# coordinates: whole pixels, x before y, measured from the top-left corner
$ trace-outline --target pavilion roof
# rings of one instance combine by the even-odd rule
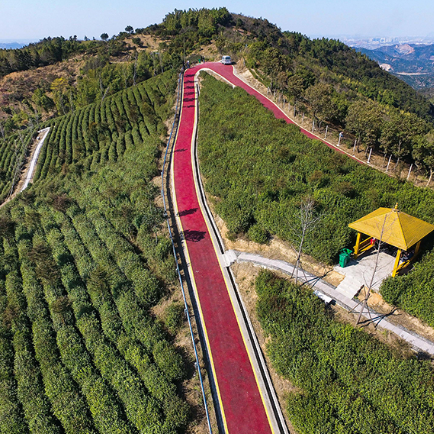
[[[396,208],[380,208],[354,222],[349,224],[350,228],[375,238],[403,250],[407,250],[434,230],[434,225],[400,211]]]

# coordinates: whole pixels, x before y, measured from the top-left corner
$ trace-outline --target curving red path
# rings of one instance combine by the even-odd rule
[[[249,356],[232,304],[228,289],[199,201],[192,166],[192,147],[196,113],[196,109],[194,76],[200,69],[211,69],[234,85],[242,88],[255,97],[278,118],[282,118],[288,123],[294,123],[271,101],[234,75],[232,67],[216,63],[206,63],[187,70],[184,76],[182,111],[173,157],[173,167],[175,204],[184,238],[187,258],[190,263],[192,281],[195,291],[204,328],[224,424],[227,433],[265,434],[274,432],[272,428]],[[301,132],[310,138],[320,140],[308,131],[300,128]],[[324,141],[328,147],[340,152],[344,152]]]
[[[225,428],[228,433],[252,434],[257,433],[265,434],[273,432],[249,356],[232,304],[225,279],[200,205],[193,172],[192,159],[192,146],[196,114],[196,109],[194,76],[200,69],[211,69],[234,85],[243,89],[255,97],[278,118],[282,118],[289,123],[294,123],[271,101],[234,75],[232,67],[216,63],[206,63],[187,70],[184,76],[182,111],[173,157],[173,167],[175,202],[185,242],[187,258],[190,263],[193,285],[195,290],[206,338]],[[319,139],[304,129],[300,129],[302,133],[313,139]],[[328,146],[341,152],[338,148],[324,142]]]
[[[212,68],[220,73],[221,64],[204,64],[187,70],[184,76],[184,90],[180,122],[174,151],[173,168],[175,201],[186,246],[187,259],[190,263],[192,278],[203,324],[222,413],[223,422],[228,433],[252,434],[256,433],[264,434],[273,433],[237,319],[213,243],[200,206],[193,174],[192,159],[192,138],[196,112],[194,81],[194,75],[202,67]],[[230,66],[227,70],[233,71]]]
[[[234,75],[233,71],[233,67],[219,63],[206,63],[198,66],[192,69],[196,72],[200,69],[211,69],[220,75],[234,85],[243,89],[248,93],[253,96],[261,102],[263,106],[272,111],[277,119],[283,119],[288,123],[295,124],[277,105],[243,81]],[[366,163],[351,155],[350,155],[341,149],[319,138],[307,130],[300,127],[301,133],[312,139],[319,140],[332,149],[347,156],[348,157],[362,164],[366,164]]]

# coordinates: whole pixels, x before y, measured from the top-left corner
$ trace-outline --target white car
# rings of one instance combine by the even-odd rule
[[[225,65],[230,65],[232,64],[231,57],[229,56],[222,56],[222,58],[221,63]]]

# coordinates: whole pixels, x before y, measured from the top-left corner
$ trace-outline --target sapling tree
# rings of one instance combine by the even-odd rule
[[[301,200],[298,216],[296,218],[296,226],[292,228],[295,238],[298,239],[298,247],[293,247],[296,252],[296,263],[291,277],[295,277],[295,281],[298,282],[298,271],[301,265],[301,257],[303,249],[303,245],[308,234],[313,231],[321,220],[322,215],[316,213],[315,202],[312,197],[306,197]]]

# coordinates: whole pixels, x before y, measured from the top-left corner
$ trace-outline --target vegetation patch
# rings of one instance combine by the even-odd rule
[[[327,264],[335,261],[340,248],[355,242],[355,233],[348,228],[348,224],[381,206],[392,207],[398,202],[400,209],[429,222],[434,223],[434,193],[428,189],[420,189],[362,165],[330,149],[321,142],[309,139],[302,134],[297,127],[278,120],[255,99],[239,88],[234,89],[208,76],[204,81],[204,86],[200,97],[199,154],[202,172],[206,179],[205,189],[222,200],[216,202],[216,210],[223,217],[231,233],[246,233],[259,240],[265,240],[267,232],[295,244],[299,234],[299,208],[304,198],[309,197],[314,200],[317,213],[321,215],[318,226],[306,236],[304,251]]]
[[[165,120],[173,103],[173,88],[176,82],[171,74],[165,74],[106,100],[106,104],[94,104],[51,122],[52,131],[44,147],[36,183],[2,208],[0,219],[0,366],[0,399],[1,405],[0,432],[93,433],[130,433],[134,432],[170,434],[184,432],[189,421],[190,407],[179,393],[180,383],[187,377],[187,367],[163,327],[149,311],[167,292],[174,273],[167,273],[169,263],[174,269],[173,258],[159,227],[163,220],[162,213],[153,203],[158,191],[151,181],[157,172],[157,159]]]
[[[199,151],[201,170],[206,179],[205,187],[208,192],[220,199],[216,203],[216,211],[225,221],[232,236],[245,233],[254,241],[267,242],[267,234],[275,235],[297,246],[300,238],[300,207],[306,197],[314,200],[316,215],[321,217],[314,229],[306,234],[303,251],[326,264],[336,262],[339,249],[346,246],[351,248],[355,240],[355,234],[347,225],[379,207],[393,207],[397,202],[401,210],[434,224],[434,193],[429,189],[416,187],[409,183],[395,179],[358,163],[326,147],[323,143],[306,138],[297,127],[278,120],[258,102],[241,89],[234,89],[208,76],[205,80],[200,98]],[[396,304],[434,325],[432,303],[434,296],[433,256],[431,252],[422,258],[414,271],[407,276],[390,279],[385,283],[383,293],[386,301]],[[432,238],[428,238],[425,242],[428,249],[432,249]]]
[[[258,296],[257,309],[258,317],[265,333],[271,338],[266,349],[278,373],[300,388],[301,392],[289,395],[285,405],[290,419],[298,433],[364,433],[368,434],[403,433],[431,433],[434,422],[434,406],[432,400],[434,389],[432,369],[429,362],[418,360],[414,357],[404,358],[363,331],[335,321],[331,310],[308,289],[297,286],[277,277],[269,271],[262,271],[256,281],[256,289]]]

